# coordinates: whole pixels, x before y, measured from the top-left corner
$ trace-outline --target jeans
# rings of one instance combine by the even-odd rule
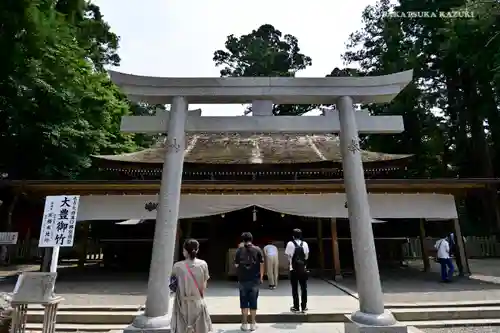
[[[447,281],[451,280],[452,276],[453,276],[454,270],[453,262],[451,258],[439,258],[439,262],[441,267],[441,280],[443,281]]]
[[[257,302],[259,294],[259,283],[252,281],[246,281],[241,283],[240,281],[239,286],[240,308],[243,309],[257,310]]]
[[[307,273],[299,274],[292,270],[290,273],[290,281],[292,289],[293,305],[293,309],[299,309],[299,304],[298,287],[300,284],[301,293],[301,297],[300,308],[304,311],[307,307],[307,277],[308,279]]]

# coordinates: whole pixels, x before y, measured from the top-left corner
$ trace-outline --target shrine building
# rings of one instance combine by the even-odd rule
[[[270,240],[280,248],[283,275],[287,272],[284,257],[284,247],[294,228],[301,228],[313,254],[309,265],[315,274],[334,277],[353,273],[353,260],[339,141],[337,135],[299,135],[271,134],[265,135],[198,134],[187,136],[186,141],[177,241],[177,257],[182,253],[181,244],[185,238],[196,238],[201,242],[200,257],[208,262],[213,276],[217,278],[233,277],[232,255],[244,231],[252,232],[256,244],[263,246]],[[118,155],[93,156],[93,166],[105,180],[85,181],[4,181],[4,191],[9,194],[4,200],[13,211],[12,228],[20,233],[19,237],[29,249],[37,246],[44,199],[46,195],[76,194],[81,196],[78,214],[79,226],[75,249],[63,249],[62,256],[71,254],[83,258],[97,247],[102,255],[102,266],[125,271],[145,271],[149,269],[161,174],[165,153],[165,142],[161,140],[151,148],[136,152]],[[405,170],[413,156],[362,151],[362,155],[379,266],[399,264],[403,259],[402,246],[408,237],[422,236],[426,229],[435,236],[444,230],[460,233],[456,200],[468,192],[484,191],[491,181],[474,179],[407,179]],[[463,273],[468,270],[464,254],[459,263]]]

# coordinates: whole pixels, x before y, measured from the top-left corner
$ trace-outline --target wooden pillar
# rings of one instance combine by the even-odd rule
[[[456,258],[458,268],[461,276],[466,276],[470,275],[470,268],[468,262],[463,234],[462,235],[459,219],[453,219],[454,227],[454,232],[456,240],[457,249]]]
[[[337,229],[336,219],[332,217],[331,222],[331,228],[332,244],[333,262],[334,280],[337,281],[342,280],[341,267],[340,263],[339,250],[338,242]]]
[[[182,236],[181,224],[180,219],[179,219],[177,223],[177,231],[175,243],[174,254],[174,262],[175,262],[179,261],[180,253],[181,252],[179,248],[180,246],[180,240]]]
[[[424,272],[429,272],[430,270],[430,266],[429,255],[427,249],[425,245],[426,240],[425,219],[420,219],[419,223],[420,227],[419,229],[420,233],[420,245],[422,256],[423,263],[424,267]]]
[[[13,224],[13,214],[21,194],[22,192],[16,191],[14,195],[13,199],[8,208],[8,210],[5,231],[11,233]],[[17,245],[11,246],[13,245],[6,245],[1,247],[2,254],[3,260],[2,264],[9,265],[11,262],[11,258],[16,257],[11,253],[17,249]]]
[[[2,264],[12,264],[14,259],[16,262],[19,258],[24,262],[29,261],[35,256],[37,256],[38,252],[38,245],[35,251],[37,253],[33,253],[31,238],[31,229],[32,228],[28,227],[24,238],[24,242],[18,240],[17,244],[13,245],[13,250],[10,254],[11,258],[4,258],[3,256],[9,255],[8,251],[3,253],[0,253],[0,257],[2,257]],[[3,252],[3,248],[2,251]]]
[[[186,229],[185,235],[185,239],[191,238],[192,230],[192,223],[193,223],[192,219],[188,219]]]
[[[50,270],[50,268],[52,253],[53,248],[47,247],[45,249],[44,247],[44,252],[42,260],[40,267],[40,271],[43,272],[49,272]]]
[[[322,230],[322,220],[320,217],[317,222],[317,236],[319,255],[319,262],[321,273],[322,276],[324,273],[325,267],[324,252],[324,248]]]
[[[78,264],[79,269],[80,268],[84,268],[86,262],[88,249],[88,242],[90,225],[90,221],[82,221],[81,224],[81,230],[82,234],[81,239],[81,247],[80,256]]]

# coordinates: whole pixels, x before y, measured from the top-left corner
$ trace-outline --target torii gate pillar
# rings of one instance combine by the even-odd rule
[[[374,326],[390,326],[396,324],[394,316],[384,308],[383,296],[376,254],[370,211],[359,142],[358,132],[352,98],[345,96],[338,98],[337,105],[341,129],[339,134],[343,165],[344,180],[348,209],[357,287],[360,305],[360,310],[354,313],[350,319],[355,323]],[[358,332],[357,327],[353,327],[354,332]]]
[[[169,311],[170,297],[169,280],[174,262],[174,255],[176,240],[183,168],[185,143],[185,125],[187,116],[188,106],[186,99],[182,97],[175,97],[172,101],[167,131],[166,150],[165,162],[163,166],[154,235],[152,256],[149,275],[147,295],[144,314],[136,317],[128,330],[144,332],[150,330],[155,332],[162,331],[170,332],[170,316]]]

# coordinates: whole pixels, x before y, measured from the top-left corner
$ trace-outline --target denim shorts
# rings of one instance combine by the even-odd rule
[[[240,309],[244,309],[257,310],[257,301],[259,294],[259,284],[252,281],[250,282],[240,282],[239,285]]]

